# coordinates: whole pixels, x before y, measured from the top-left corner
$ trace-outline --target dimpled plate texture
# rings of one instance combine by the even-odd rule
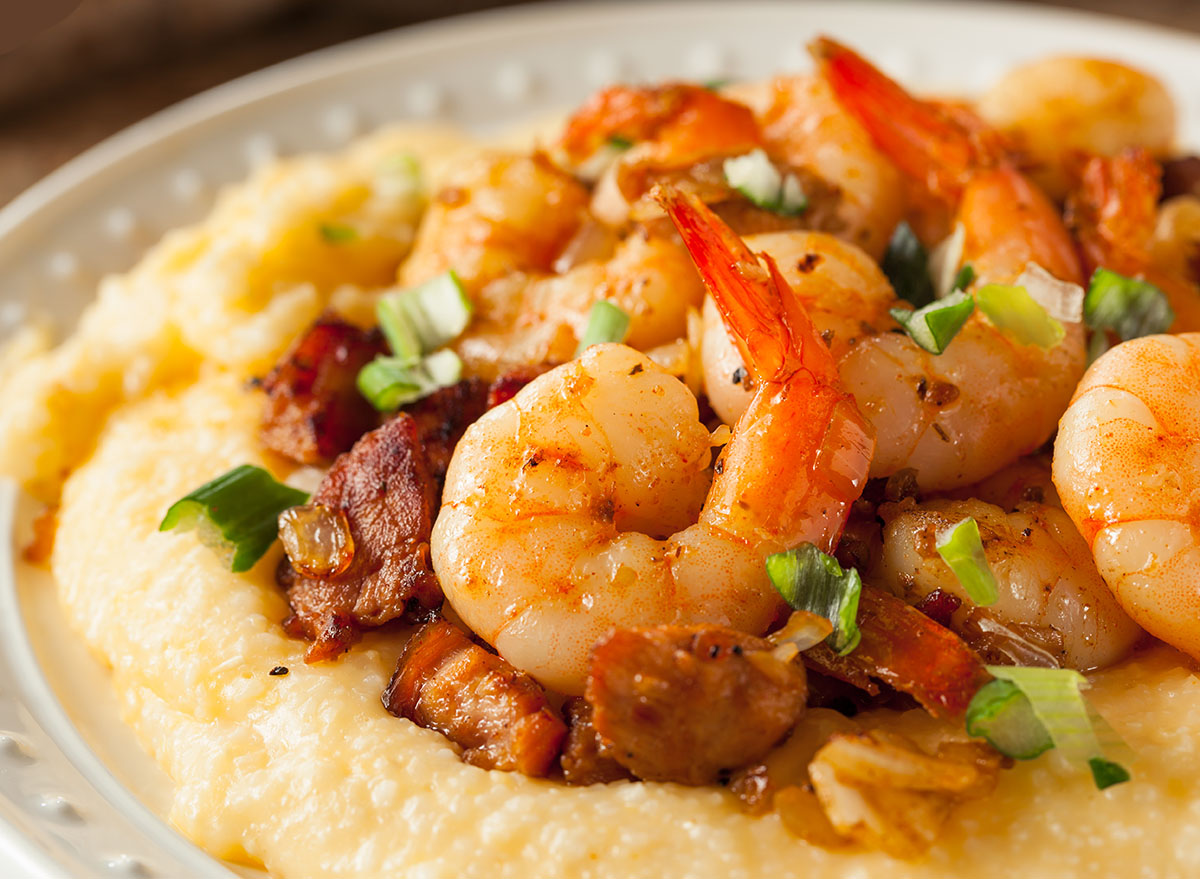
[[[30,317],[51,317],[61,332],[67,332],[103,274],[126,269],[167,230],[202,217],[221,185],[243,178],[255,165],[281,155],[338,148],[357,135],[393,120],[450,120],[483,134],[575,104],[604,83],[683,77],[699,80],[751,78],[808,68],[803,44],[817,32],[829,32],[855,45],[908,84],[945,93],[975,93],[1016,63],[1055,51],[1118,57],[1147,68],[1168,83],[1181,110],[1183,143],[1200,143],[1200,39],[1108,18],[1015,5],[864,2],[731,3],[541,5],[453,19],[367,38],[291,61],[195,97],[133,126],[69,163],[0,210],[0,338]],[[15,535],[0,542],[0,863],[6,875],[141,878],[256,875],[208,858],[156,816],[167,800],[168,781],[143,754],[119,720],[101,668],[64,634],[47,575],[22,565],[14,548],[24,541],[30,511],[12,486],[0,482],[0,533]]]

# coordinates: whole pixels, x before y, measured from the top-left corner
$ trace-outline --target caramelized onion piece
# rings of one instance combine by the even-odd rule
[[[341,509],[320,504],[307,504],[285,510],[279,517],[279,536],[292,567],[303,576],[316,578],[334,576],[345,570],[353,560],[354,542],[345,514]]]

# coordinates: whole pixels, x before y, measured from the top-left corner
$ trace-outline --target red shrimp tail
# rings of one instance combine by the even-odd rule
[[[1157,204],[1161,188],[1161,165],[1143,148],[1130,148],[1116,156],[1089,156],[1080,160],[1076,182],[1068,196],[1066,217],[1069,226],[1079,242],[1089,274],[1101,265],[1124,274],[1135,274],[1145,269],[1150,260],[1148,250],[1157,219]]]
[[[923,182],[932,194],[949,203],[956,203],[973,168],[981,163],[972,134],[955,116],[936,104],[919,100],[847,46],[822,35],[812,42],[809,48],[822,76],[829,84],[842,107],[861,123],[880,149],[907,175]]]
[[[783,291],[789,288],[771,261],[765,271],[755,255],[733,231],[695,195],[672,187],[658,186],[653,195],[671,218],[725,321],[751,375],[758,381],[779,381],[794,373],[800,362],[791,334],[793,330],[811,331],[811,324],[799,305],[789,310]]]

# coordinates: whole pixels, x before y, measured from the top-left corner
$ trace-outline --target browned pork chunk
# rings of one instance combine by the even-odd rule
[[[761,758],[786,735],[805,711],[806,677],[802,666],[775,658],[767,641],[715,624],[684,627],[667,626],[616,631],[594,646],[585,697],[593,708],[593,723],[606,751],[640,779],[699,785],[715,781],[722,773]]]
[[[486,411],[489,389],[488,383],[478,379],[469,379],[439,390],[403,409],[415,420],[429,471],[440,489],[454,449],[466,428]]]
[[[334,464],[311,501],[344,513],[355,547],[350,565],[334,577],[316,578],[301,577],[285,561],[280,570],[280,579],[294,614],[284,623],[289,632],[314,640],[306,657],[309,662],[330,658],[344,651],[358,638],[361,628],[377,626],[413,610],[438,608],[443,596],[430,564],[429,542],[436,502],[435,487],[422,452],[414,419],[404,413],[364,436]]]
[[[306,464],[326,464],[348,449],[378,422],[378,415],[356,388],[356,377],[361,368],[385,350],[379,334],[365,331],[329,314],[320,318],[292,347],[264,380],[262,386],[267,396],[259,435],[267,447],[293,460]]]
[[[444,619],[424,625],[407,644],[382,699],[389,712],[437,731],[464,748],[463,760],[482,768],[521,772],[533,776],[545,776],[555,763],[568,730],[549,706],[545,692],[534,680],[498,656],[471,641],[465,633]]]
[[[569,784],[582,786],[632,778],[630,773],[610,756],[607,749],[596,732],[592,719],[592,707],[584,698],[572,698],[564,706],[569,732],[562,754],[561,761],[565,781]]]

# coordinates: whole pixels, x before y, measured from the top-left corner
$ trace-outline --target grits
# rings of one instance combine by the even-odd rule
[[[857,876],[862,877],[1010,877],[1016,856],[1023,876],[1189,876],[1200,867],[1200,684],[1173,651],[1160,647],[1099,676],[1090,695],[1140,757],[1130,765],[1136,781],[1099,794],[1088,777],[1057,766],[1051,756],[1002,774],[996,794],[961,807],[926,861],[908,865],[880,854],[836,855],[789,836],[776,816],[747,818],[722,791],[638,782],[575,788],[462,764],[444,737],[386,714],[378,697],[394,665],[397,645],[371,638],[335,663],[305,667],[305,643],[285,637],[277,623],[287,610],[271,575],[275,557],[267,557],[249,576],[232,575],[194,539],[155,532],[163,508],[196,483],[239,462],[264,461],[253,431],[256,402],[226,373],[128,406],[112,419],[93,456],[66,485],[54,566],[68,618],[112,669],[127,719],[177,784],[170,820],[215,855],[263,864],[279,877],[729,877]],[[933,732],[923,711],[895,716],[892,726],[918,734]],[[267,675],[276,664],[290,668],[288,676]]]
[[[446,738],[388,714],[379,701],[400,647],[394,634],[372,635],[336,662],[305,666],[305,643],[285,636],[279,624],[288,608],[272,576],[278,548],[247,575],[234,575],[192,537],[156,532],[166,506],[195,486],[239,463],[262,463],[282,478],[291,474],[262,448],[255,434],[260,401],[244,388],[245,378],[269,364],[327,302],[351,312],[370,304],[367,289],[388,284],[408,245],[420,208],[419,195],[379,199],[378,161],[396,150],[446,158],[459,142],[447,134],[408,132],[369,140],[342,156],[285,161],[225,195],[209,221],[170,235],[127,275],[107,280],[76,334],[53,352],[28,334],[0,365],[0,468],[47,499],[62,498],[53,566],[66,616],[110,671],[127,721],[176,784],[168,819],[213,855],[265,867],[277,877],[721,877],[990,877],[1070,875],[1184,877],[1200,870],[1200,684],[1177,652],[1157,647],[1095,677],[1093,701],[1136,751],[1134,782],[1097,793],[1090,779],[1047,757],[1002,773],[996,794],[961,806],[926,859],[910,864],[879,854],[834,854],[790,836],[776,815],[748,818],[722,790],[627,782],[579,788],[466,766]],[[311,224],[322,216],[361,230],[351,255],[312,246]],[[938,732],[922,711],[880,720],[920,738]]]

